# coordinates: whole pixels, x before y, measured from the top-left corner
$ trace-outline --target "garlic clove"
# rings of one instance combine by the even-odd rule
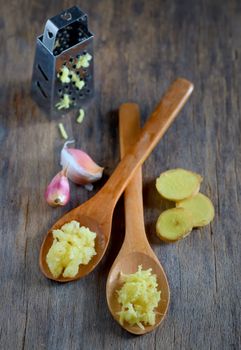
[[[46,200],[49,205],[54,207],[59,206],[63,206],[67,204],[69,202],[70,198],[70,188],[68,179],[66,175],[66,170],[68,169],[65,169],[61,171],[52,179],[45,192],[45,198]]]
[[[104,168],[99,166],[94,162],[90,156],[81,150],[73,148],[68,148],[66,145],[71,142],[66,142],[61,152],[61,164],[63,168],[67,168],[67,177],[76,184],[83,185],[89,184],[98,180],[102,177],[103,171]]]

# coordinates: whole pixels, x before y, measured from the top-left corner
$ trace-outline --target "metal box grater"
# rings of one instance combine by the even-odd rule
[[[93,96],[94,91],[93,68],[93,35],[88,29],[88,16],[76,6],[74,6],[51,18],[46,23],[43,35],[37,38],[35,58],[34,62],[32,79],[31,92],[34,99],[40,107],[50,116],[61,115],[68,112],[72,109],[79,108],[88,100]]]

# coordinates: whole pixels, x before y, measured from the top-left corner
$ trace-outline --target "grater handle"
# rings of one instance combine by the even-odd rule
[[[44,31],[43,38],[43,43],[46,47],[46,48],[52,52],[53,52],[55,44],[57,34],[59,29],[51,20],[47,20]]]

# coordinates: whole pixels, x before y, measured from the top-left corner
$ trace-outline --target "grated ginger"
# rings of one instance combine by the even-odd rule
[[[95,243],[96,233],[89,230],[89,228],[82,226],[80,228],[80,223],[74,220],[68,223],[67,223],[60,228],[62,229],[53,230],[53,234],[54,240],[52,245],[46,257],[46,261],[49,268],[53,276],[56,278],[63,274],[63,277],[74,277],[78,272],[80,264],[87,265],[96,253],[95,248]]]
[[[71,71],[72,79],[71,77],[72,83],[73,81],[77,89],[78,88],[80,91],[85,85],[85,84],[84,80],[79,77],[75,72]]]
[[[66,83],[70,83],[71,79],[70,78],[70,74],[71,72],[67,66],[63,65],[61,69],[60,68],[60,73],[57,74],[58,77],[63,84]]]
[[[80,56],[77,61],[76,68],[78,69],[82,67],[85,68],[89,67],[90,63],[89,64],[90,60],[91,62],[92,56],[88,53],[85,54]]]
[[[68,109],[70,106],[72,102],[72,101],[69,95],[68,94],[64,94],[64,95],[60,100],[55,106],[56,106],[58,110],[64,109]]]
[[[63,123],[59,123],[58,125],[60,133],[62,137],[62,138],[67,140],[68,139],[68,135],[64,127]]]
[[[120,275],[123,277],[124,283],[121,289],[117,291],[118,295],[118,301],[121,305],[121,310],[118,314],[120,318],[120,322],[123,326],[124,321],[128,322],[131,326],[136,324],[142,329],[144,329],[144,325],[155,325],[155,316],[156,314],[154,310],[157,307],[160,300],[160,296],[161,292],[157,290],[158,284],[157,285],[156,275],[151,273],[152,269],[142,270],[142,266],[140,265],[137,272],[128,275],[122,274]]]
[[[81,124],[84,118],[85,114],[85,113],[83,109],[79,109],[79,114],[76,120],[77,123]]]

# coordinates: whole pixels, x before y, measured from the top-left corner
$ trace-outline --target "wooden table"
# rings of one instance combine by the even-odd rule
[[[76,139],[76,146],[85,150],[101,165],[105,166],[105,175],[92,192],[73,185],[71,201],[65,208],[51,209],[42,197],[47,184],[59,170],[59,154],[63,144],[57,128],[58,120],[49,120],[30,98],[29,92],[36,36],[42,33],[46,19],[76,3],[72,1],[1,1],[0,28],[0,82],[0,221],[1,225],[0,264],[1,282],[0,311],[0,349],[49,349],[53,350],[90,349],[143,349],[174,350],[241,349],[241,262],[240,243],[241,175],[240,119],[241,69],[241,6],[238,0],[223,1],[217,0],[186,1],[130,0],[122,1],[100,0],[84,0],[78,4],[89,14],[90,28],[95,34],[95,97],[86,109],[86,117],[82,125],[76,124],[74,115],[68,115],[62,120],[70,137]],[[133,336],[121,329],[108,312],[105,296],[105,287],[108,271],[121,245],[124,231],[123,200],[119,202],[115,212],[111,244],[103,261],[92,274],[80,281],[63,285],[50,282],[39,272],[38,259],[40,245],[46,231],[63,213],[88,199],[100,189],[119,161],[118,126],[117,109],[122,102],[134,101],[140,104],[143,123],[167,87],[178,76],[186,77],[194,83],[195,91],[177,120],[143,166],[145,221],[149,239],[167,274],[171,290],[171,301],[168,315],[161,327],[152,333],[142,337]],[[201,190],[213,200],[216,211],[215,220],[207,227],[193,231],[189,237],[175,244],[162,244],[155,235],[155,223],[159,214],[166,206],[155,191],[155,179],[162,171],[175,167],[184,167],[200,173],[204,178]]]

